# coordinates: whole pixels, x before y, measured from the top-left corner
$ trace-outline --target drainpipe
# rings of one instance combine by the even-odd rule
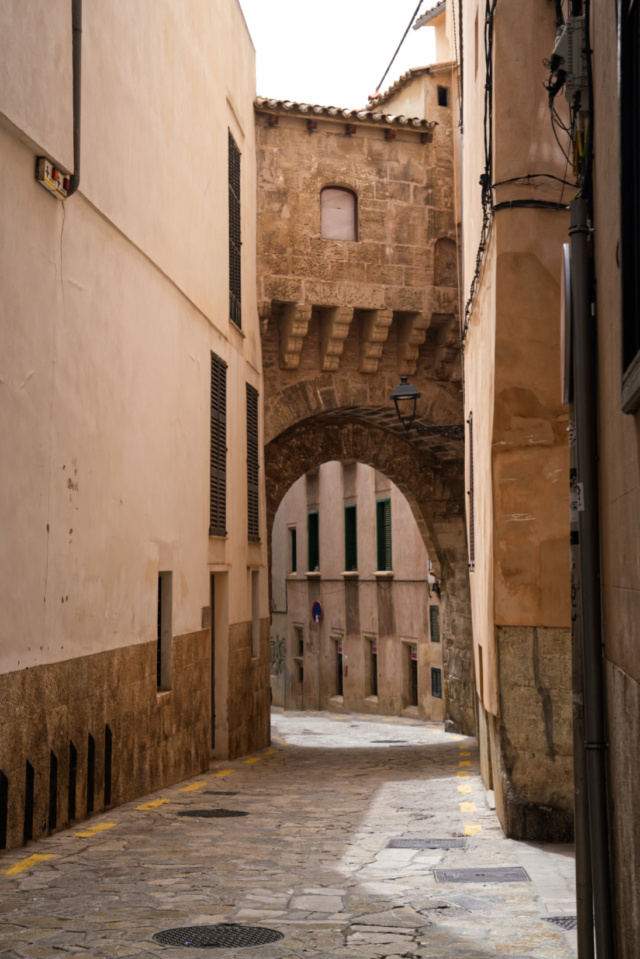
[[[82,0],[72,0],[72,52],[73,74],[73,137],[74,159],[74,171],[70,178],[70,184],[67,193],[67,197],[71,196],[78,188],[80,180],[81,112],[81,67],[82,45]]]
[[[574,400],[575,404],[577,483],[581,587],[580,591],[584,692],[584,754],[586,767],[597,959],[614,959],[609,850],[609,833],[607,804],[604,678],[601,618],[597,426],[597,353],[595,316],[591,309],[589,273],[589,231],[587,200],[581,198],[571,201],[571,223],[569,231],[572,267]]]

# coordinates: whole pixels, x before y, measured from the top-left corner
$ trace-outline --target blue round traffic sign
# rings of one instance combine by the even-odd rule
[[[323,614],[321,603],[317,601],[313,603],[312,610],[312,618],[314,623],[318,624],[321,622]]]

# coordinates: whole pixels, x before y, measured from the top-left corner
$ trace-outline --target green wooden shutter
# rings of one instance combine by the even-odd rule
[[[218,356],[211,352],[210,440],[210,511],[209,534],[214,535],[226,536],[226,378],[227,364]]]
[[[248,503],[248,537],[250,541],[258,542],[260,538],[259,531],[259,484],[258,480],[259,472],[258,421],[258,391],[246,383],[247,427],[247,481]]]
[[[228,137],[228,157],[229,229],[229,284],[230,318],[237,326],[241,328],[241,216],[240,193],[240,151],[230,131]]]
[[[391,531],[391,503],[390,499],[385,499],[377,502],[376,507],[377,535],[377,566],[378,570],[392,570]]]
[[[440,668],[431,668],[431,693],[433,698],[442,698],[442,674]]]
[[[357,513],[355,505],[345,506],[345,571],[350,571],[357,570],[358,566],[357,553]]]
[[[308,513],[308,571],[312,572],[319,568],[319,515],[317,511]]]
[[[430,630],[431,642],[438,643],[440,642],[439,606],[435,605],[429,605],[430,625]]]

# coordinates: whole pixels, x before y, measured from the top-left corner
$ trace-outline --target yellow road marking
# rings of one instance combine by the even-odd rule
[[[476,811],[476,803],[468,801],[464,801],[460,803],[460,810],[463,812],[471,812]]]
[[[470,752],[467,750],[462,750],[461,748],[459,755],[462,756],[470,756]]]
[[[189,792],[198,790],[202,788],[207,785],[206,781],[200,781],[189,785],[189,786],[181,788],[179,791]]]
[[[223,777],[228,775],[232,773],[234,771],[232,770],[222,770],[217,772],[213,773],[213,776],[218,777]]]
[[[465,836],[472,836],[481,833],[482,829],[481,825],[476,823],[465,823]]]
[[[469,776],[469,772],[465,770],[459,770],[457,773],[457,777],[460,778],[464,778]]]
[[[459,762],[459,766],[470,766],[471,764],[470,760],[463,760]]]
[[[471,793],[472,789],[472,788],[470,784],[460,784],[457,788],[459,793],[465,793],[463,794]]]
[[[85,831],[75,834],[76,837],[89,838],[113,827],[117,824],[115,823],[102,822],[89,827]]]
[[[270,749],[265,751],[265,755],[270,755],[275,754],[279,751],[276,749]]]
[[[245,760],[244,759],[244,763],[249,764],[256,763],[260,761],[260,757],[253,757]]]
[[[158,799],[150,801],[135,808],[138,810],[146,810],[156,808],[163,804],[167,804],[169,800],[161,798],[162,799]]]
[[[17,863],[5,870],[2,874],[7,875],[15,875],[29,868],[38,862],[47,860],[54,857],[51,855],[43,855],[35,854]]]

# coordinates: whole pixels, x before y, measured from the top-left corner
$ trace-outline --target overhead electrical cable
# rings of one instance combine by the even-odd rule
[[[397,56],[417,16],[422,5],[423,0],[420,0],[412,16],[400,42],[392,58],[376,88],[376,95],[377,95]]]

